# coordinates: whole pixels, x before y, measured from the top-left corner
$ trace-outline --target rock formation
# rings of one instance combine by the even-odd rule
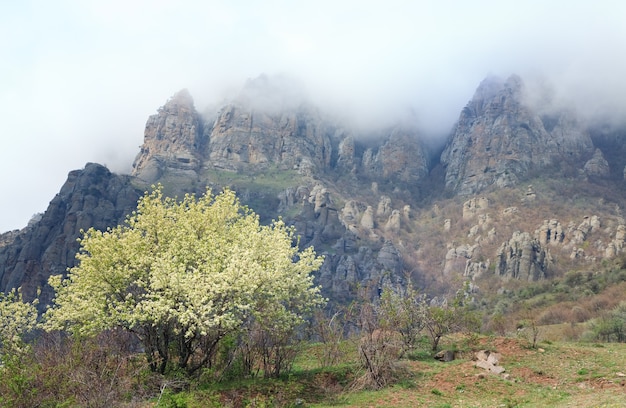
[[[550,253],[541,246],[538,239],[531,237],[529,233],[525,232],[515,232],[510,240],[503,243],[498,250],[495,271],[498,276],[505,278],[510,278],[528,281],[533,281],[546,278],[549,274],[549,269],[551,261]]]
[[[132,174],[148,183],[152,183],[163,177],[164,173],[169,171],[169,177],[175,174],[181,179],[196,179],[201,162],[200,152],[203,144],[202,133],[202,122],[194,106],[193,100],[187,90],[181,90],[167,101],[165,105],[159,109],[157,114],[150,116],[147,122],[144,135],[144,142],[133,164],[133,170]]]
[[[595,177],[604,178],[608,178],[610,174],[610,169],[608,161],[604,157],[600,149],[596,149],[592,158],[587,161],[584,166],[583,169],[586,175]]]
[[[452,135],[441,157],[441,162],[446,166],[445,181],[446,188],[462,195],[474,194],[491,186],[500,187],[513,186],[533,169],[540,169],[557,164],[557,160],[570,160],[591,155],[593,147],[590,137],[570,114],[562,113],[542,117],[524,102],[524,88],[521,79],[516,76],[512,76],[505,81],[492,77],[485,79],[478,88],[473,98],[462,111]]]
[[[81,235],[81,230],[86,230],[92,227],[102,230],[122,223],[126,215],[135,208],[140,194],[131,184],[129,176],[117,176],[101,165],[90,163],[84,169],[70,172],[66,181],[59,192],[50,203],[41,220],[19,232],[10,245],[0,247],[0,288],[4,291],[21,286],[26,299],[33,299],[38,288],[42,289],[40,308],[44,308],[52,296],[51,289],[47,284],[48,276],[66,273],[67,269],[75,265],[75,255],[79,247],[77,240]]]
[[[42,308],[51,299],[46,279],[73,266],[80,229],[112,227],[122,222],[148,184],[162,182],[168,194],[202,193],[207,185],[217,190],[229,185],[266,223],[280,216],[297,231],[299,246],[314,246],[326,259],[316,278],[326,296],[337,302],[352,300],[362,290],[374,296],[385,285],[402,285],[407,271],[427,287],[442,288],[458,275],[471,279],[491,276],[528,281],[552,277],[552,258],[548,248],[565,261],[618,256],[626,246],[625,222],[603,218],[603,232],[597,215],[561,225],[562,215],[536,212],[545,206],[547,182],[516,189],[513,194],[490,194],[489,188],[511,186],[529,175],[551,176],[551,169],[568,162],[572,184],[622,182],[625,161],[620,149],[610,148],[621,139],[600,139],[602,151],[593,147],[589,134],[570,112],[539,110],[526,103],[522,81],[515,75],[505,81],[491,77],[482,82],[460,116],[441,156],[441,164],[431,158],[414,123],[402,123],[362,133],[312,105],[300,88],[287,80],[262,76],[248,82],[239,95],[212,113],[199,115],[187,90],[175,94],[146,123],[143,145],[135,160],[131,176],[119,176],[94,163],[72,173],[41,219],[36,218],[23,230],[0,234],[0,290],[22,286],[28,299],[42,286]],[[537,220],[547,219],[535,231],[511,233],[524,226],[530,208]],[[456,197],[481,192],[480,196]],[[511,202],[501,202],[508,195]]]

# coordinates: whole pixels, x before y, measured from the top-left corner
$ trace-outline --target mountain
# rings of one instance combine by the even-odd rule
[[[462,111],[450,141],[443,153],[441,159],[446,166],[445,186],[458,194],[467,195],[479,192],[490,186],[504,187],[513,186],[533,172],[539,172],[563,162],[574,163],[591,158],[593,151],[593,144],[589,133],[570,112],[564,111],[541,114],[524,103],[524,88],[522,80],[517,76],[512,76],[505,81],[499,78],[489,77],[480,84],[473,98]]]
[[[239,95],[214,112],[199,114],[188,91],[177,92],[147,120],[143,144],[134,162],[131,175],[115,175],[99,164],[88,163],[84,169],[73,171],[44,214],[22,230],[0,234],[0,290],[22,286],[26,297],[34,297],[41,287],[42,308],[52,297],[46,278],[73,266],[81,229],[103,229],[121,223],[150,184],[162,183],[167,194],[203,193],[207,186],[216,189],[229,186],[266,222],[279,216],[296,227],[303,246],[313,246],[326,257],[317,279],[327,297],[336,302],[346,302],[358,295],[375,296],[384,285],[404,285],[409,278],[432,295],[445,294],[471,279],[474,290],[505,291],[512,283],[554,279],[573,269],[599,269],[603,261],[620,256],[626,243],[626,226],[620,210],[624,199],[625,131],[617,127],[586,123],[572,110],[533,105],[521,77],[485,78],[459,116],[441,154],[429,148],[417,126],[405,120],[383,129],[359,131],[309,101],[297,85],[285,78],[262,76],[246,83]]]

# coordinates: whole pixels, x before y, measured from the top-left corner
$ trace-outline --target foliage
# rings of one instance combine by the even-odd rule
[[[481,324],[481,317],[478,311],[473,309],[470,284],[467,280],[457,292],[449,305],[447,300],[440,305],[432,305],[426,308],[425,319],[425,327],[431,341],[431,347],[432,351],[437,351],[442,337],[450,333],[462,330],[469,334],[478,332]]]
[[[378,314],[380,315],[381,325],[400,334],[402,338],[404,346],[404,352],[414,347],[422,331],[426,326],[428,311],[425,296],[418,293],[410,282],[400,293],[393,290],[389,287],[383,289],[378,307]]]
[[[384,387],[393,381],[396,376],[394,362],[398,360],[402,353],[403,345],[402,340],[398,338],[398,333],[388,327],[381,325],[380,315],[377,312],[376,308],[370,303],[363,303],[360,308],[357,322],[361,335],[358,348],[360,363],[365,372],[355,383],[355,388],[360,389],[364,388],[379,389]]]
[[[596,320],[592,325],[592,329],[597,339],[608,342],[614,341],[617,342],[626,342],[626,301],[622,301],[620,304],[610,311]]]
[[[440,340],[444,336],[454,331],[457,317],[453,308],[442,306],[432,306],[427,309],[426,329],[431,340],[431,347],[432,351],[438,350]]]
[[[352,310],[344,307],[333,313],[328,314],[320,310],[315,313],[313,320],[313,333],[317,338],[321,345],[320,350],[316,355],[322,368],[329,367],[338,364],[343,354],[341,347],[342,342],[344,339],[344,334],[347,330],[349,316]]]
[[[526,337],[530,344],[530,347],[534,349],[537,348],[537,344],[541,333],[541,327],[540,327],[536,313],[532,310],[528,308],[525,308],[522,314],[522,320],[518,324],[518,334]]]
[[[16,358],[26,353],[28,349],[28,345],[24,342],[24,337],[36,328],[37,320],[37,311],[36,307],[37,301],[29,303],[23,301],[21,292],[18,288],[6,294],[0,292],[0,365],[8,356]]]
[[[209,189],[200,199],[188,194],[181,201],[163,196],[162,187],[158,186],[139,200],[138,209],[128,217],[126,224],[104,231],[88,230],[80,241],[79,265],[70,270],[66,280],[59,276],[52,277],[49,282],[56,292],[53,306],[45,315],[47,329],[65,329],[76,334],[91,335],[110,328],[121,328],[135,334],[141,342],[151,369],[163,373],[174,360],[179,368],[192,372],[202,367],[211,367],[220,341],[229,334],[245,329],[249,323],[255,322],[265,330],[294,330],[315,307],[323,303],[318,287],[313,286],[311,273],[321,266],[322,260],[310,247],[301,251],[293,244],[296,240],[295,231],[279,220],[268,226],[260,225],[258,215],[240,204],[233,191],[226,190],[215,197]]]

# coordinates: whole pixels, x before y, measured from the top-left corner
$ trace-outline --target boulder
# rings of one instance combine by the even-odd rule
[[[477,352],[476,351],[474,359],[475,361],[475,366],[484,370],[490,373],[498,375],[502,374],[507,370],[499,364],[501,358],[500,354],[491,352],[487,350],[481,350]]]

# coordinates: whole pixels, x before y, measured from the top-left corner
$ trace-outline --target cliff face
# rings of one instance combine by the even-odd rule
[[[335,131],[334,126],[321,118],[313,108],[301,107],[281,112],[269,112],[237,104],[230,104],[221,110],[208,136],[208,148],[205,153],[206,165],[227,170],[247,170],[262,169],[274,165],[284,169],[294,169],[303,174],[310,175],[330,168],[333,151],[331,136]]]
[[[201,164],[201,158],[200,153],[203,143],[202,121],[194,106],[193,99],[187,90],[181,90],[167,101],[165,105],[159,109],[157,114],[149,117],[145,128],[143,145],[133,164],[132,175],[148,183],[152,183],[162,177],[164,173],[168,172],[176,174],[183,178],[194,177]]]
[[[481,83],[472,99],[462,111],[451,137],[441,157],[441,161],[446,167],[445,180],[446,188],[460,195],[473,194],[491,186],[500,188],[515,185],[533,170],[539,171],[562,161],[575,161],[583,158],[588,159],[593,152],[593,144],[588,133],[570,113],[562,112],[542,116],[524,103],[524,87],[520,77],[512,76],[505,81],[491,77],[486,79]]]
[[[48,276],[65,273],[67,269],[75,265],[75,255],[79,247],[77,240],[81,235],[81,230],[86,230],[92,227],[102,230],[123,222],[126,215],[136,207],[139,193],[130,183],[129,177],[115,175],[101,165],[90,163],[82,170],[72,171],[58,194],[54,197],[40,220],[17,233],[9,245],[0,246],[0,289],[4,291],[21,286],[25,297],[32,300],[38,288],[42,289],[41,299],[43,308],[52,297],[47,282]]]
[[[399,126],[393,127],[380,134],[376,142],[363,146],[362,137],[323,114],[303,97],[290,91],[290,84],[282,80],[276,81],[263,76],[248,82],[238,97],[220,109],[215,118],[203,118],[197,113],[190,95],[184,90],[173,96],[146,124],[144,143],[133,165],[133,175],[149,184],[163,178],[183,184],[189,184],[189,179],[201,183],[205,169],[250,172],[263,171],[272,168],[296,171],[303,176],[317,176],[330,172],[348,172],[384,181],[393,178],[408,182],[415,182],[427,176],[429,169],[429,156],[417,130]]]

